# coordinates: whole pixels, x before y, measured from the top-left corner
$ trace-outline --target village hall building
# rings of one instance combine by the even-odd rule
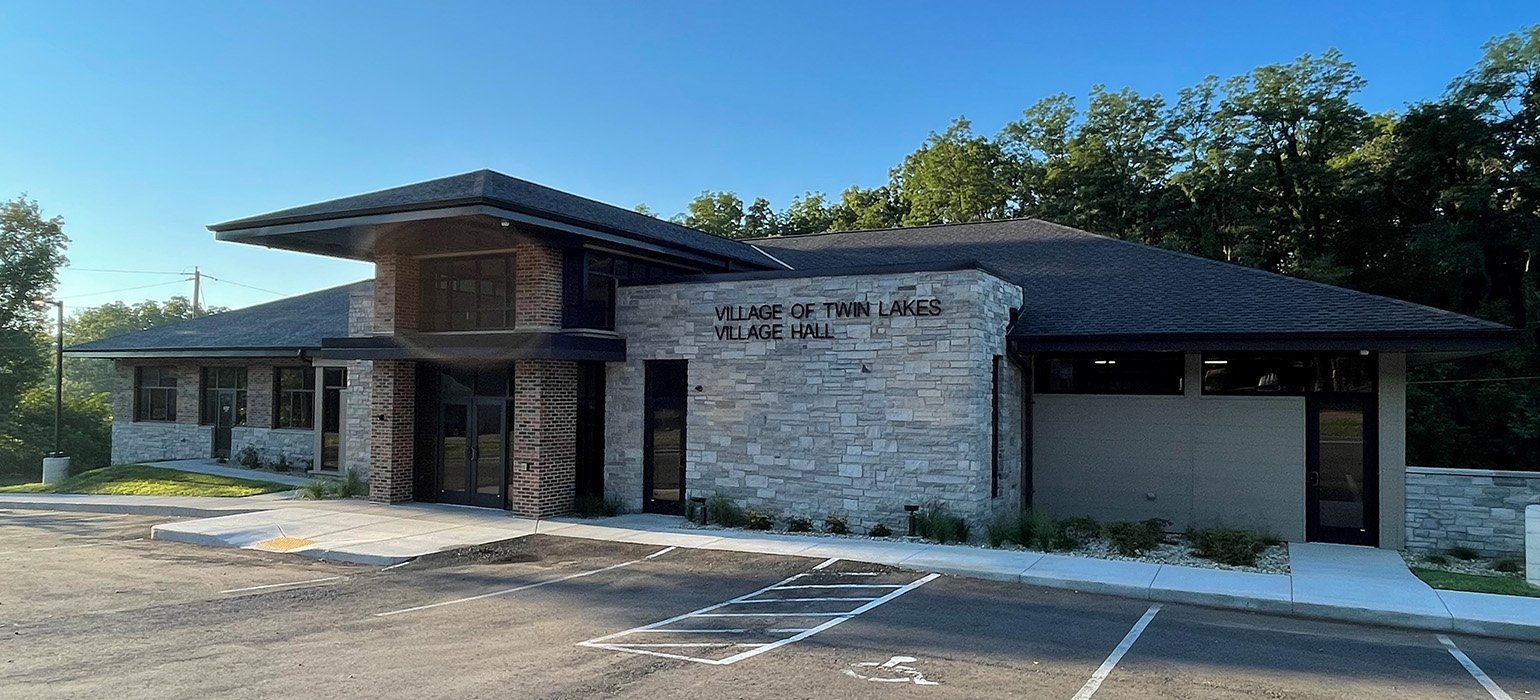
[[[366,472],[375,502],[426,501],[505,509],[529,518],[567,514],[578,497],[610,497],[631,511],[681,514],[688,498],[721,496],[779,516],[846,514],[858,532],[879,522],[901,532],[907,506],[941,503],[974,523],[1029,507],[1056,517],[1087,515],[1103,521],[1166,518],[1176,527],[1219,525],[1251,529],[1291,540],[1401,547],[1405,531],[1406,367],[1499,350],[1516,342],[1514,329],[1454,313],[1129,242],[1033,218],[735,241],[486,170],[211,225],[217,240],[372,262],[374,279],[75,346],[71,356],[112,358],[118,370],[112,434],[114,462],[241,456],[309,465],[316,473]]]

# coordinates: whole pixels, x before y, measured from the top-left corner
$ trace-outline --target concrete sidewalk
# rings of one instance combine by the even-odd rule
[[[835,558],[971,577],[1135,598],[1308,617],[1540,641],[1540,599],[1434,590],[1411,574],[1395,551],[1322,544],[1291,544],[1291,575],[1266,574],[907,541],[795,535],[737,530],[684,528],[677,517],[637,514],[590,520],[566,518],[538,521],[514,517],[502,511],[427,504],[381,505],[353,500],[319,501],[0,494],[0,507],[216,516],[155,526],[152,537],[206,545],[243,547],[382,566],[403,562],[429,553],[537,534],[653,545],[816,558]]]

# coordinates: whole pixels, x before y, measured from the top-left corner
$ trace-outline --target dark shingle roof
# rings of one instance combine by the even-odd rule
[[[651,216],[557,190],[486,169],[468,173],[387,189],[215,224],[208,227],[217,232],[330,219],[339,217],[478,204],[505,207],[519,212],[546,216],[574,224],[597,227],[650,242],[711,254],[765,268],[768,261],[749,246]]]
[[[347,336],[349,298],[353,292],[372,293],[373,280],[366,280],[271,302],[114,336],[68,347],[66,353],[87,353],[219,350],[297,350],[320,348],[322,338]]]
[[[1510,330],[1499,324],[1424,306],[1107,237],[1040,220],[1019,219],[1002,221],[760,239],[749,241],[796,268],[974,260],[1025,290],[1025,308],[1015,336],[1125,336],[1145,334],[1365,334],[1428,334],[1489,333]]]

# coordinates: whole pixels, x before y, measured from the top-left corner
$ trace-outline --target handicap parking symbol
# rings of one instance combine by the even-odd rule
[[[916,657],[904,656],[892,656],[887,662],[859,662],[844,670],[845,674],[858,679],[882,683],[911,683],[915,685],[939,685],[939,683],[926,679],[922,672],[909,665],[917,661]]]

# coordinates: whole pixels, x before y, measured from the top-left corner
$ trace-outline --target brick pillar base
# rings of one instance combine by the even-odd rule
[[[510,470],[509,497],[513,513],[525,517],[547,517],[571,512],[574,497],[576,460],[576,436],[577,364],[570,361],[527,360],[515,362],[514,408]]]
[[[415,449],[416,367],[414,361],[378,360],[373,363],[371,412],[369,499],[376,502],[395,503],[411,501],[413,497]]]

